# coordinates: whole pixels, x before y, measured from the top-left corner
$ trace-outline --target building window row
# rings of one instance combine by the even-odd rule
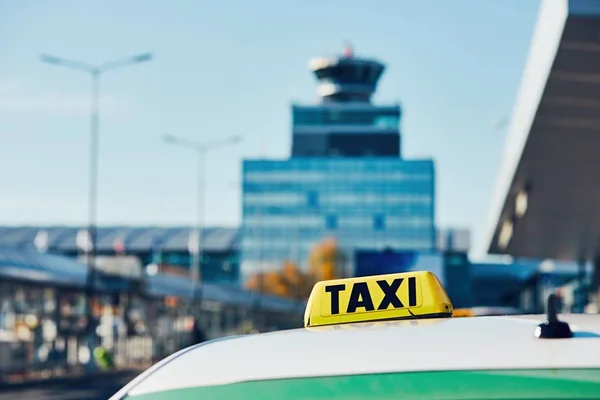
[[[386,205],[391,206],[415,204],[424,205],[430,205],[433,200],[431,195],[408,194],[364,193],[328,193],[322,194],[317,191],[310,191],[304,195],[300,193],[286,192],[272,193],[249,193],[244,195],[243,201],[245,205],[252,206],[267,205],[290,206],[296,206],[305,205],[311,208],[316,208],[322,206],[334,206],[345,205],[354,206],[369,205],[382,206]]]
[[[359,194],[363,193],[372,194],[382,197],[386,195],[405,195],[411,193],[431,195],[434,190],[432,183],[416,182],[410,182],[399,184],[385,184],[381,182],[329,182],[325,181],[320,183],[310,184],[296,183],[292,182],[264,183],[259,184],[245,183],[242,189],[245,195],[253,195],[267,193],[306,193],[309,191],[315,191],[322,194]]]
[[[388,228],[401,228],[406,227],[415,228],[431,226],[433,222],[429,216],[416,216],[404,217],[388,216],[387,218],[382,214],[377,214],[373,216],[338,216],[334,214],[329,214],[325,216],[313,215],[279,216],[271,215],[254,215],[246,217],[244,223],[244,228],[288,227],[291,226],[298,228],[314,228],[337,229],[351,228],[358,229],[365,228],[381,230]]]
[[[250,238],[253,237],[270,238],[287,237],[297,240],[312,239],[319,237],[325,233],[331,234],[330,230],[325,230],[321,228],[297,228],[293,226],[281,226],[277,227],[269,226],[258,226],[250,227],[246,226],[243,230],[244,237]],[[369,235],[395,238],[399,238],[423,234],[430,235],[433,229],[432,225],[428,225],[420,228],[406,227],[397,227],[391,228],[387,226],[385,229],[379,230],[372,229],[368,227],[365,229],[347,229],[343,230],[335,229],[335,235],[346,240],[352,240]]]
[[[300,240],[297,240],[291,237],[279,237],[277,238],[252,238],[244,239],[242,243],[242,248],[244,252],[248,250],[262,249],[267,252],[274,249],[287,249],[291,254],[308,251],[321,240],[316,238]],[[425,243],[427,247],[430,247],[432,242],[432,235],[419,234],[417,235],[408,235],[393,238],[387,237],[378,237],[366,236],[361,238],[349,239],[338,239],[342,249],[366,248],[384,246],[395,248],[401,247],[407,242],[412,242]]]
[[[355,183],[360,181],[369,182],[381,182],[382,185],[388,186],[393,183],[408,181],[422,181],[429,182],[433,179],[431,174],[417,173],[418,174],[399,172],[388,172],[384,173],[380,172],[337,172],[299,171],[292,171],[288,172],[246,172],[244,178],[244,182],[249,183],[288,183],[292,182],[299,183],[319,183],[321,182],[334,183],[335,181],[344,182],[354,181]]]
[[[244,205],[243,208],[244,215],[281,216],[297,216],[333,213],[342,217],[359,215],[364,216],[368,216],[377,213],[383,213],[387,215],[402,218],[418,215],[430,215],[432,211],[431,205],[413,204],[383,205],[324,205],[317,207],[309,207],[304,204],[300,205],[295,205],[282,206],[268,205],[258,206]]]
[[[269,173],[320,172],[335,172],[339,171],[350,172],[360,172],[384,174],[397,172],[401,172],[409,174],[420,174],[426,172],[431,174],[433,170],[433,163],[428,160],[414,161],[406,161],[393,158],[349,159],[334,160],[321,158],[304,158],[302,159],[291,159],[282,161],[268,160],[245,160],[243,166],[246,173]]]
[[[295,242],[291,240],[260,240],[250,239],[244,241],[242,247],[242,252],[244,261],[253,259],[258,260],[278,260],[285,261],[286,259],[298,261],[306,260],[314,246],[319,241],[311,241]],[[355,241],[346,241],[340,242],[341,251],[348,256],[352,255],[356,249],[377,250],[384,250],[389,248],[397,250],[419,250],[424,251],[433,249],[432,239],[429,237],[407,237],[400,239],[389,239],[365,238]]]
[[[326,127],[334,125],[341,126],[349,126],[353,127],[360,126],[379,126],[387,128],[398,129],[400,117],[398,116],[382,116],[361,114],[337,115],[332,113],[330,118],[308,118],[294,117],[294,128],[299,127],[307,126],[311,127],[315,126],[320,127]]]

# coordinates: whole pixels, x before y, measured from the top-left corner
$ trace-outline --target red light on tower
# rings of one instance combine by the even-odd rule
[[[344,50],[344,56],[347,58],[352,58],[353,56],[353,50],[351,46],[347,44]]]

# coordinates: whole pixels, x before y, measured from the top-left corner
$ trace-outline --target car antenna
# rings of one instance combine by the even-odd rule
[[[534,335],[540,339],[557,339],[572,338],[573,334],[568,323],[558,320],[556,305],[556,294],[549,294],[547,301],[547,320],[539,325],[536,329]]]

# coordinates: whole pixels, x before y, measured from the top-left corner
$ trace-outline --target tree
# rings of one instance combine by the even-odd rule
[[[315,281],[313,277],[303,271],[293,262],[289,261],[285,263],[281,273],[281,279],[288,289],[289,297],[297,299],[304,299],[308,298],[316,281]]]
[[[291,261],[286,261],[280,271],[272,271],[256,273],[251,276],[247,283],[246,288],[251,291],[261,293],[296,299],[305,299],[309,296],[315,281],[309,277],[306,273],[303,273],[295,263]]]
[[[290,285],[298,285],[302,283],[302,281],[305,277],[298,267],[295,263],[287,260],[284,264],[281,274],[283,279]]]
[[[343,272],[342,268],[344,260],[343,255],[338,246],[337,241],[333,238],[327,238],[316,244],[311,253],[309,261],[309,272],[317,281],[324,280],[329,280],[339,278],[343,276]]]
[[[335,279],[343,276],[342,271],[343,256],[335,239],[325,239],[314,246],[310,255],[308,272],[303,272],[295,262],[289,260],[284,262],[281,269],[277,271],[259,272],[252,275],[248,281],[246,288],[251,291],[261,293],[296,299],[307,299],[310,294],[315,283],[322,280],[326,280]]]
[[[247,284],[247,289],[251,291],[274,295],[279,296],[288,297],[288,292],[287,288],[282,283],[279,274],[276,272],[270,271],[268,272],[262,272],[253,274],[250,278]]]

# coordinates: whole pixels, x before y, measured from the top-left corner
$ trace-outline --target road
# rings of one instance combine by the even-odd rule
[[[79,381],[63,382],[40,384],[30,387],[21,387],[13,389],[0,388],[0,400],[106,400],[137,375],[132,373],[119,376],[112,376],[106,379],[83,379]]]

